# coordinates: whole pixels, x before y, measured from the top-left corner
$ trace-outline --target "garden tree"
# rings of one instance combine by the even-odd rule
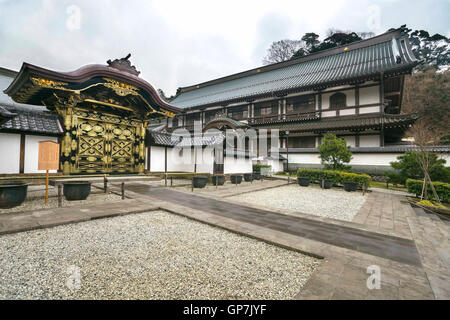
[[[343,170],[350,168],[344,164],[350,162],[352,158],[352,154],[350,151],[350,146],[347,146],[346,142],[344,139],[336,137],[334,134],[327,133],[323,138],[321,143],[318,147],[320,154],[321,163],[325,166],[326,169],[339,170]]]
[[[278,41],[272,43],[270,47],[267,51],[267,55],[263,58],[263,64],[266,65],[284,61],[291,59],[295,52],[299,50],[302,46],[302,42],[298,40],[292,40],[287,39]]]
[[[440,201],[432,182],[430,175],[430,171],[433,157],[433,153],[429,151],[430,147],[438,145],[439,141],[443,134],[441,128],[432,127],[423,119],[418,119],[415,123],[408,131],[413,138],[414,142],[418,149],[415,154],[420,168],[423,174],[424,179],[422,188],[421,199],[428,200],[428,183],[430,186],[435,200]]]
[[[412,50],[418,59],[424,60],[424,63],[417,66],[415,70],[426,70],[431,67],[436,70],[446,70],[450,65],[450,39],[437,33],[431,36],[426,30],[418,30],[412,31],[412,29],[406,27],[406,25],[402,25],[399,29],[403,32],[409,35]]]
[[[397,161],[390,163],[391,167],[398,172],[386,172],[385,174],[389,179],[390,182],[396,184],[401,184],[405,185],[406,180],[409,179],[423,180],[424,176],[423,172],[418,161],[418,156],[415,151],[407,152],[402,155],[397,157]],[[431,180],[436,181],[446,182],[446,183],[450,182],[450,167],[445,167],[446,161],[445,159],[439,158],[438,154],[431,152],[429,155],[429,173]]]
[[[444,136],[449,134],[448,124],[450,123],[450,70],[440,72],[436,72],[432,69],[425,71],[419,71],[414,73],[410,76],[405,77],[405,81],[403,95],[402,111],[407,113],[412,112],[417,112],[421,120],[425,122],[430,128],[441,134],[440,139]]]

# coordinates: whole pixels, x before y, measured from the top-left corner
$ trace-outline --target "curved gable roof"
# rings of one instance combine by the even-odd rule
[[[68,92],[79,93],[95,85],[113,86],[120,91],[122,85],[123,93],[132,93],[141,96],[144,101],[153,109],[157,110],[157,114],[163,114],[171,116],[180,112],[180,109],[162,100],[151,84],[135,75],[125,70],[118,69],[111,65],[103,65],[97,64],[87,65],[71,72],[59,72],[47,69],[26,63],[23,63],[21,69],[13,81],[4,92],[10,96],[15,102],[37,105],[43,105],[42,101],[50,97],[56,92]],[[119,94],[119,96],[124,96],[128,94]]]

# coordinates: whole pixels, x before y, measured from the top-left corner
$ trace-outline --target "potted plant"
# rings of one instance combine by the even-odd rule
[[[298,183],[300,186],[304,186],[305,187],[309,186],[310,182],[310,178],[308,177],[298,177]]]
[[[244,180],[247,182],[251,182],[253,179],[253,174],[251,173],[244,173]]]
[[[208,177],[206,176],[194,176],[193,179],[193,184],[194,188],[204,188],[206,186],[208,179]]]
[[[331,180],[326,179],[322,179],[321,183],[321,187],[324,189],[330,189],[332,187],[333,183],[333,181]]]
[[[356,191],[358,187],[358,183],[353,181],[345,181],[343,182],[344,190],[350,192]]]
[[[231,183],[236,184],[240,184],[242,181],[242,175],[238,174],[234,174],[230,176]]]
[[[65,197],[68,201],[85,200],[89,195],[91,191],[91,182],[85,181],[67,181],[63,182],[63,193]]]
[[[7,209],[15,207],[20,205],[26,200],[28,184],[21,182],[9,182],[11,183],[0,184],[0,209]]]
[[[260,180],[261,178],[261,174],[256,172],[255,171],[252,175],[254,180]]]
[[[225,181],[225,176],[221,175],[213,175],[212,178],[212,183],[214,186],[217,185],[224,185]]]

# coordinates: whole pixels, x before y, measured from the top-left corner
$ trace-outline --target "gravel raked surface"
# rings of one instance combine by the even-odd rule
[[[295,211],[307,214],[347,221],[351,221],[358,212],[368,196],[364,196],[359,192],[347,192],[341,189],[322,189],[317,186],[302,187],[296,184],[288,185],[239,195],[227,198],[230,200],[237,200],[245,205],[246,203],[281,210],[285,209],[291,211]]]
[[[0,209],[0,214],[4,213],[17,212],[36,210],[54,208],[58,207],[57,188],[49,187],[49,200],[47,204],[45,204],[45,186],[29,186],[28,188],[27,197],[25,201],[22,205],[12,208],[8,209]],[[99,193],[100,190],[92,186],[91,189],[91,193],[86,200],[78,201],[67,201],[63,195],[63,199],[62,206],[64,207],[100,203],[106,201],[116,201],[121,200],[121,196],[111,193],[105,194],[101,192]]]
[[[290,299],[294,297],[319,265],[321,260],[296,252],[288,250],[163,211],[143,213],[97,220],[33,231],[0,236],[0,299]]]

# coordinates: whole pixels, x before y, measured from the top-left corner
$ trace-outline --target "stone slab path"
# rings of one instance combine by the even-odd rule
[[[66,224],[87,221],[93,219],[112,217],[127,214],[144,212],[159,209],[150,203],[138,201],[134,199],[126,199],[126,200],[107,202],[99,204],[74,207],[66,207],[14,213],[0,214],[0,235],[3,234],[13,233],[45,228]]]
[[[379,234],[359,229],[297,217],[285,215],[265,210],[257,209],[229,202],[212,199],[170,189],[153,188],[141,185],[128,185],[128,189],[141,194],[150,194],[158,199],[196,209],[228,218],[254,224],[283,232],[353,250],[416,266],[421,265],[417,250],[413,241],[406,239]]]

